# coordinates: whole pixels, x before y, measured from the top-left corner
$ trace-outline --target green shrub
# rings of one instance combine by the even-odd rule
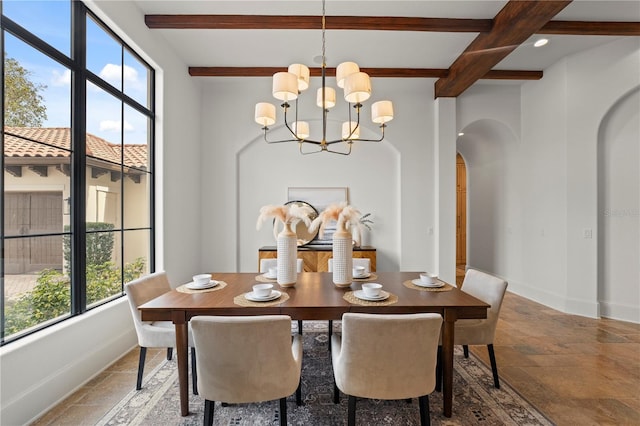
[[[86,222],[86,261],[87,265],[93,264],[96,265],[103,264],[111,260],[114,243],[113,224],[101,222]],[[71,249],[70,236],[66,235],[63,240],[63,253],[65,264],[65,270],[69,271],[70,267]],[[69,233],[70,226],[65,224],[64,231]],[[92,232],[90,231],[104,231],[102,232]]]
[[[36,286],[13,302],[8,302],[5,311],[5,335],[10,335],[48,320],[69,314],[71,305],[70,282],[69,277],[56,270],[43,270],[37,279]],[[141,276],[145,269],[145,258],[138,258],[133,262],[125,265],[122,272],[111,260],[100,264],[88,264],[86,278],[86,294],[87,306],[122,292],[122,283],[130,281]]]

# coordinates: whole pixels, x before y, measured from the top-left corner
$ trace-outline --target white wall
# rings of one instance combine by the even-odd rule
[[[434,227],[433,106],[433,80],[414,79],[373,79],[373,100],[393,99],[396,117],[387,128],[385,141],[378,143],[356,143],[350,157],[324,153],[302,156],[296,143],[265,144],[260,127],[252,119],[255,102],[270,100],[271,78],[208,78],[203,80],[202,132],[204,136],[202,162],[203,237],[201,251],[202,269],[209,271],[225,271],[230,270],[253,271],[257,270],[257,251],[260,246],[275,244],[269,224],[257,232],[256,223],[261,205],[286,203],[287,187],[349,187],[349,201],[363,213],[370,212],[373,223],[367,242],[377,247],[378,270],[415,270],[434,269],[433,237],[428,230]],[[307,119],[317,130],[321,114],[314,101],[303,96],[300,102],[304,105],[312,103],[313,107],[301,107],[300,119]],[[375,137],[376,128],[371,124],[369,102],[364,109],[362,122],[369,137]],[[329,127],[341,125],[339,120],[347,116],[346,108],[337,107],[330,112]],[[319,84],[318,79],[313,79],[311,91]]]
[[[159,69],[156,75],[157,117],[156,139],[159,145],[156,154],[158,187],[163,191],[157,191],[157,249],[159,254],[156,265],[158,269],[166,269],[174,284],[187,279],[199,268],[198,248],[200,244],[199,223],[201,219],[199,198],[200,190],[200,137],[199,128],[200,116],[199,93],[196,82],[188,76],[187,69],[155,34],[145,27],[143,14],[129,3],[105,1],[88,5],[114,29],[113,21],[118,21],[119,35]],[[0,406],[0,423],[4,425],[18,425],[28,423],[93,377],[135,345],[136,338],[127,301],[123,298],[83,315],[47,329],[0,348],[1,385]]]
[[[599,135],[607,139],[625,139],[628,149],[639,140],[637,125],[630,124],[623,129],[600,131],[605,116],[620,99],[640,85],[640,40],[627,38],[564,59],[546,70],[543,80],[527,83],[519,90],[479,84],[458,98],[458,122],[465,135],[458,140],[458,148],[469,166],[468,183],[469,211],[469,264],[509,279],[510,290],[565,312],[595,317],[599,314],[598,287],[598,251],[605,247],[598,234],[597,175],[597,154]],[[631,275],[613,291],[618,304],[623,294],[632,298],[622,309],[627,313],[617,318],[638,322],[638,254],[638,231],[631,223],[627,229],[631,236],[629,240],[615,239],[619,250],[631,255],[617,261],[616,267],[625,269]],[[640,104],[628,101],[624,114],[628,123],[636,123],[640,114]],[[638,169],[638,154],[630,149],[625,171]],[[624,176],[631,192],[638,193],[637,173]],[[593,236],[586,239],[585,232]]]
[[[598,298],[602,315],[606,317],[640,322],[640,245],[640,170],[638,166],[640,157],[640,116],[637,112],[640,104],[640,87],[618,101],[603,120],[599,135],[598,166],[598,238],[599,244],[598,275]]]

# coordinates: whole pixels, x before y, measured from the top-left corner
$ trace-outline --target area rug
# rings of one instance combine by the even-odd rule
[[[455,352],[454,391],[453,411],[451,419],[442,416],[442,394],[434,391],[429,398],[432,425],[553,425],[543,415],[505,383],[501,381],[501,389],[494,389],[491,371],[471,354],[469,358],[463,358],[461,350]],[[179,410],[179,395],[176,359],[164,362],[148,375],[140,391],[133,390],[102,418],[98,425],[202,425],[205,400],[190,393],[189,416],[181,417]],[[287,412],[289,425],[345,425],[347,417],[347,397],[341,395],[340,405],[332,402],[333,380],[325,322],[324,331],[320,331],[322,322],[304,322],[304,349],[302,383],[303,406],[297,407],[294,395],[288,398]],[[357,416],[356,421],[358,425],[419,425],[419,410],[417,402],[371,400],[359,399],[357,405]],[[232,426],[279,425],[278,400],[255,404],[221,406],[217,401],[215,409],[214,424]]]

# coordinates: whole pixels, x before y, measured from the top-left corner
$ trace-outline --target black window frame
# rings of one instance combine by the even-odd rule
[[[69,0],[71,12],[71,48],[69,57],[4,15],[0,0],[0,49],[4,58],[5,49],[5,31],[71,70],[71,113],[70,198],[71,227],[69,232],[46,234],[51,235],[68,235],[71,239],[71,299],[70,314],[44,322],[26,331],[9,336],[5,335],[5,227],[4,208],[0,209],[0,251],[2,255],[0,263],[0,346],[7,344],[74,317],[124,296],[124,273],[121,277],[121,289],[118,294],[93,304],[88,309],[86,301],[86,161],[86,107],[87,101],[86,88],[89,81],[120,101],[124,112],[125,105],[144,115],[149,120],[147,140],[147,170],[142,171],[147,174],[148,184],[149,210],[148,227],[126,228],[123,219],[119,229],[113,231],[121,233],[120,247],[115,247],[121,254],[121,266],[124,266],[124,236],[126,231],[147,230],[149,234],[148,272],[155,271],[155,100],[155,68],[113,31],[81,1]],[[119,90],[86,68],[86,21],[89,17],[121,46],[121,65],[124,65],[124,50],[147,67],[148,108],[126,94],[124,84]],[[3,154],[0,164],[2,170],[0,185],[3,189],[0,199],[4,207],[5,188],[4,175],[4,97],[1,98],[3,113],[0,119],[3,131],[0,138]],[[124,153],[122,148],[120,165],[122,172],[125,166]],[[0,66],[3,77],[1,82],[4,94],[4,59]],[[122,201],[124,173],[121,173],[120,197]],[[120,202],[120,217],[124,218],[124,203]]]

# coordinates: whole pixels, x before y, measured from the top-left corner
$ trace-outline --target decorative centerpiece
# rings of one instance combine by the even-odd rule
[[[349,287],[353,281],[352,274],[353,242],[359,245],[359,241],[361,233],[360,228],[361,224],[360,220],[362,216],[358,210],[344,202],[336,204],[330,204],[311,224],[310,230],[313,231],[319,227],[319,234],[322,239],[326,226],[332,221],[336,221],[336,230],[333,235],[333,282],[338,287]],[[356,231],[352,234],[352,230]]]
[[[297,238],[296,234],[292,229],[292,225],[302,221],[308,226],[312,225],[309,216],[313,213],[311,208],[303,205],[293,204],[286,205],[268,205],[261,208],[257,223],[257,229],[259,229],[264,221],[269,218],[274,218],[274,226],[273,230],[277,243],[277,283],[283,287],[291,287],[295,285],[297,278]],[[282,229],[278,234],[278,223],[284,224]]]

